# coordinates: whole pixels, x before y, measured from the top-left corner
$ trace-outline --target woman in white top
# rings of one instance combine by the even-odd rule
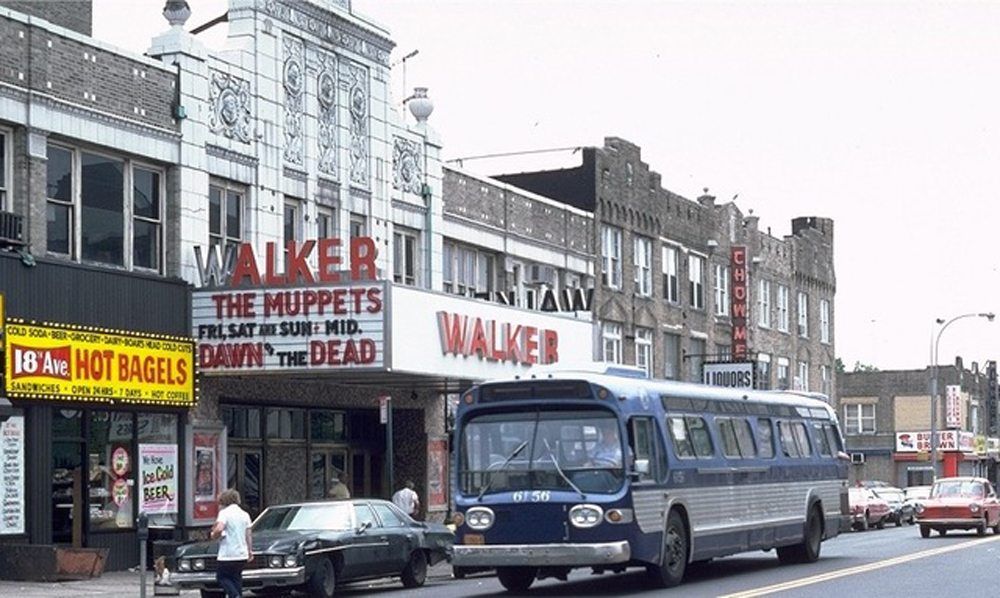
[[[235,489],[227,489],[220,494],[219,499],[220,511],[211,532],[211,539],[220,539],[217,560],[216,579],[228,598],[242,598],[242,572],[246,564],[253,560],[250,516],[239,505],[241,496]]]

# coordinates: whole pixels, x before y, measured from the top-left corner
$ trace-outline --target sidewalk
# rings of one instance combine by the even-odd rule
[[[106,573],[99,578],[83,581],[51,583],[11,581],[0,581],[0,596],[22,598],[68,598],[94,596],[136,597],[140,595],[139,572],[118,571]],[[440,563],[428,569],[428,581],[447,579],[451,579],[451,566],[447,563]],[[357,587],[370,586],[400,585],[398,579],[386,578],[360,583]],[[146,578],[147,586],[146,597],[154,597],[153,572],[149,571]],[[200,594],[192,589],[179,594],[184,598],[197,598]]]

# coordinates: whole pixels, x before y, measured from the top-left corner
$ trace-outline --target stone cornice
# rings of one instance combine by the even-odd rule
[[[257,0],[258,9],[264,14],[307,32],[337,47],[344,48],[373,60],[384,66],[388,66],[390,53],[395,45],[391,40],[353,23],[334,13],[304,2],[291,2],[284,0]]]
[[[51,107],[77,116],[91,119],[113,127],[122,128],[143,135],[174,141],[178,141],[183,137],[179,132],[151,125],[116,115],[71,103],[49,95],[32,91],[28,93],[31,101],[38,101]]]
[[[393,208],[397,208],[406,211],[423,215],[427,215],[428,209],[426,206],[420,206],[407,202],[395,199],[393,199],[391,203]]]
[[[256,168],[260,161],[255,157],[230,150],[220,146],[210,144],[206,144],[205,149],[207,155],[240,164]]]

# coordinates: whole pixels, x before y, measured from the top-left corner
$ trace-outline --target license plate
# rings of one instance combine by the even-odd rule
[[[464,536],[463,543],[467,545],[485,545],[485,540],[484,535],[480,534],[465,534]]]

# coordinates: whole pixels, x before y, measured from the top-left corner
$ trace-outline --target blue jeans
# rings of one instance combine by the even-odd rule
[[[217,561],[216,579],[227,598],[242,598],[242,572],[247,562],[242,560],[232,561],[223,561]]]

